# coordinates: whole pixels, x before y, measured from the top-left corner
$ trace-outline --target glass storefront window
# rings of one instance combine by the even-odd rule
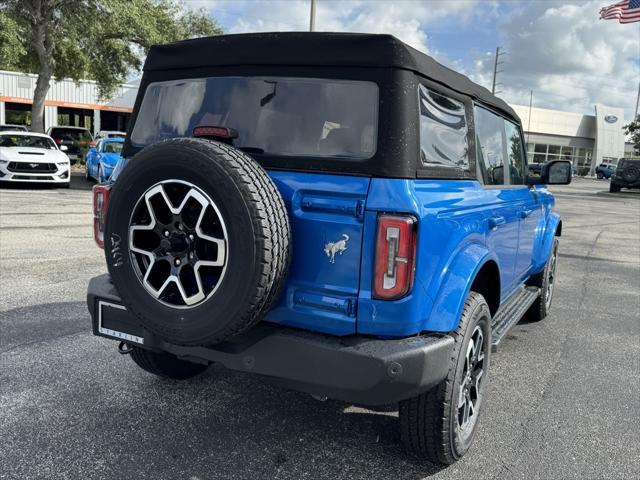
[[[558,155],[560,154],[561,147],[560,146],[550,145],[548,147],[548,152],[549,154]]]
[[[534,152],[537,154],[539,153],[544,154],[546,155],[547,151],[547,145],[542,144],[535,144]]]

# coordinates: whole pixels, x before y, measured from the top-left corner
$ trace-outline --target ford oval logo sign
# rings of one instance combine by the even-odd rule
[[[607,123],[611,123],[612,124],[618,121],[618,117],[614,115],[608,115],[604,117],[604,119]]]

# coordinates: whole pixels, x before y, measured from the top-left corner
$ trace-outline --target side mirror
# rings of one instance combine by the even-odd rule
[[[552,160],[543,165],[541,173],[541,179],[543,184],[560,185],[566,185],[571,183],[572,175],[572,163],[567,160]]]
[[[68,147],[65,145],[60,145],[59,147],[60,151],[64,152],[68,151]]]
[[[96,153],[97,151],[96,147],[90,147],[88,150],[89,153]]]

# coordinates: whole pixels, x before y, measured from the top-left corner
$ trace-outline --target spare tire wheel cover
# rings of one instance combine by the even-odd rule
[[[249,156],[227,145],[201,139],[184,138],[169,140],[150,145],[135,155],[119,177],[111,193],[105,227],[105,253],[111,278],[125,306],[137,317],[144,328],[164,341],[183,345],[209,345],[226,340],[256,324],[276,300],[285,282],[290,258],[290,228],[284,203],[274,183],[265,171]]]
[[[632,166],[626,168],[623,173],[623,178],[626,182],[631,183],[635,182],[636,181],[640,178],[640,168],[636,167],[637,166]]]

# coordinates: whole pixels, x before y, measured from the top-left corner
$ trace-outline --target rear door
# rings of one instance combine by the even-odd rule
[[[278,304],[265,317],[269,321],[337,335],[355,334],[357,300],[359,288],[360,264],[362,245],[364,209],[370,182],[369,178],[280,171],[269,171],[270,175],[276,184],[287,206],[292,232],[292,261],[285,289]]]

